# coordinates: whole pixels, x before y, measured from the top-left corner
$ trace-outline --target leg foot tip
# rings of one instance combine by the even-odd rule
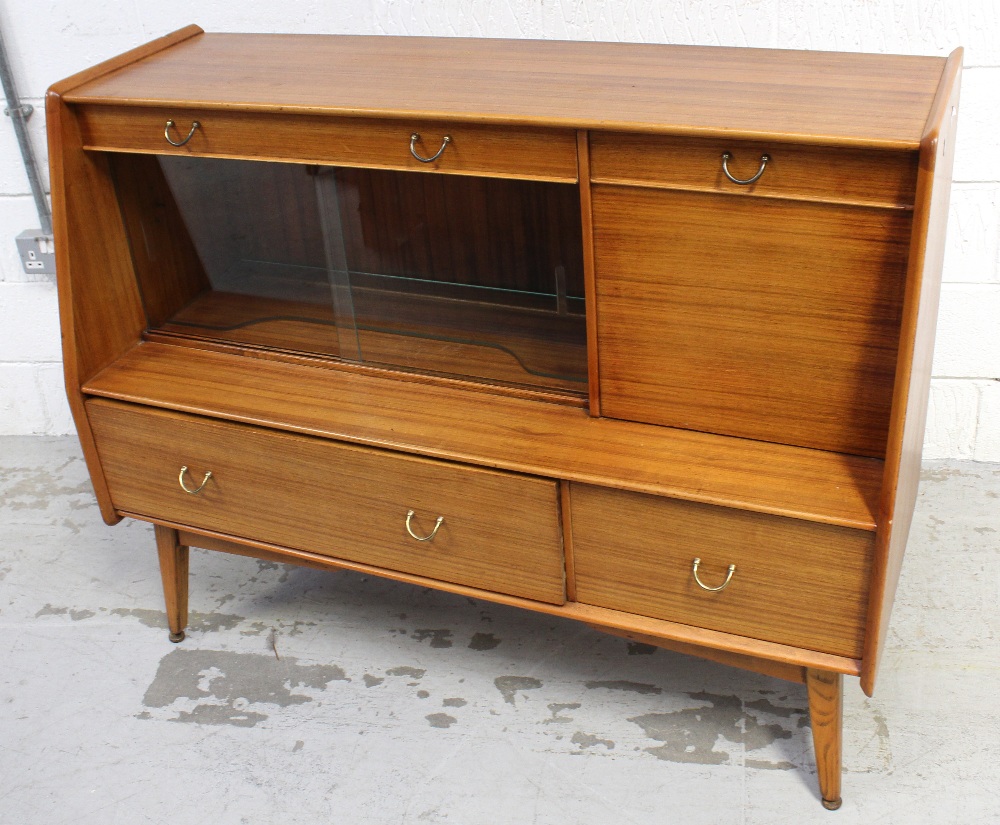
[[[828,800],[824,798],[821,800],[824,808],[831,811],[836,810],[840,808],[842,804],[842,797],[838,797],[833,800]]]
[[[175,643],[179,643],[185,639],[185,631],[180,631],[178,632],[169,632],[169,638],[170,642]]]

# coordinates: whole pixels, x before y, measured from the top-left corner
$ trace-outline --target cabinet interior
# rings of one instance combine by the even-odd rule
[[[289,163],[119,153],[109,155],[149,330],[178,337],[481,381],[582,395],[588,390],[580,201],[577,186],[565,183]],[[155,246],[170,247],[174,271],[166,274]]]

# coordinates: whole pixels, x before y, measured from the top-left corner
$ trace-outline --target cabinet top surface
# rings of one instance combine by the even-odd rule
[[[72,103],[182,106],[325,114],[424,118],[492,123],[781,139],[805,142],[905,148],[918,147],[945,62],[945,58],[736,48],[583,42],[368,36],[199,34],[62,92],[65,100]]]

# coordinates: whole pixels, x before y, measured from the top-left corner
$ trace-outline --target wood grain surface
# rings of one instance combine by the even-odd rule
[[[393,377],[271,362],[244,356],[145,342],[85,386],[90,394],[382,447],[473,464],[652,493],[869,530],[874,529],[873,509],[882,475],[882,461],[801,448],[589,416],[585,410],[530,400],[469,392],[460,388],[420,384]]]
[[[188,623],[189,571],[190,554],[188,546],[181,544],[177,530],[157,524],[153,526],[158,553],[168,627],[171,634],[171,641],[178,641],[177,637],[182,636]]]
[[[429,577],[552,603],[565,602],[564,577],[557,485],[551,481],[437,462],[311,438],[93,399],[87,406],[116,508],[153,519],[198,527]],[[409,536],[405,526],[409,510],[414,510],[412,529],[418,535],[430,534],[438,517],[444,518],[434,539],[422,543]],[[185,483],[194,490],[211,471],[202,491],[194,496],[182,489],[177,476],[182,466],[190,467]]]
[[[927,123],[922,148],[902,322],[901,339],[888,443],[886,471],[879,504],[879,525],[861,686],[869,696],[873,692],[879,661],[884,644],[916,499],[925,428],[941,282],[955,146],[962,60],[961,48],[951,55]]]
[[[803,667],[738,653],[702,647],[674,640],[646,634],[611,629],[597,625],[591,625],[594,629],[624,638],[634,642],[662,648],[685,655],[695,656],[732,667],[735,667],[801,684],[805,684],[805,671]]]
[[[810,718],[822,803],[829,810],[837,810],[841,805],[841,787],[843,723],[843,681],[842,674],[806,668],[806,680],[809,702]]]
[[[764,660],[777,665],[777,669],[812,667],[832,672],[858,675],[861,661],[814,651],[652,618],[577,603],[551,604],[401,572],[248,539],[239,539],[210,530],[196,529],[177,524],[167,525],[178,530],[181,544],[325,570],[345,569],[424,587],[429,587],[463,596],[578,621],[608,632],[626,633],[658,639],[690,648],[709,648],[703,654],[713,660],[716,653],[754,660]],[[143,518],[126,511],[125,516]]]
[[[637,44],[448,38],[225,34],[204,34],[74,89],[67,99],[81,103],[118,103],[141,106],[183,106],[260,111],[286,111],[534,125],[704,135],[742,133],[744,137],[916,149],[944,62],[943,58]]]
[[[81,106],[78,114],[86,148],[91,150],[250,159],[379,168],[409,171],[571,182],[577,181],[576,134],[568,129],[549,130],[531,127],[498,129],[487,125],[409,119],[335,118],[317,116],[235,112],[215,108],[197,109],[186,106],[138,109],[125,106]],[[166,121],[173,120],[181,131],[171,136],[176,143],[184,138],[194,122],[200,123],[188,142],[177,148],[164,138]],[[451,139],[438,160],[426,164],[416,159],[409,150],[412,133],[421,136],[414,148],[422,157],[431,157],[438,151],[445,135]]]
[[[602,414],[614,417],[870,456],[883,456],[888,428],[909,237],[910,214],[859,207],[614,186],[594,186],[594,212]]]
[[[467,302],[360,288],[353,291],[356,325],[349,325],[349,332],[357,336],[359,362],[407,368],[425,373],[452,375],[581,394],[587,389],[586,350],[583,316],[566,316],[476,302]],[[221,292],[206,291],[159,327],[163,331],[307,354],[337,356],[339,352],[333,309],[330,305]]]
[[[839,147],[799,146],[740,140],[734,137],[707,139],[595,132],[591,139],[591,176],[594,183],[617,183],[726,193],[735,195],[860,204],[905,209],[912,208],[918,164],[918,152],[890,152]],[[759,171],[762,157],[767,154],[768,160],[758,181],[749,185],[736,185],[725,176],[722,166],[722,153],[729,153],[728,169],[737,179],[749,179]]]
[[[156,158],[146,155],[122,154],[108,158],[132,257],[135,276],[149,327],[158,327],[210,286],[204,267],[170,187]]]
[[[577,601],[854,658],[861,656],[873,538],[871,533],[575,484],[571,487]],[[699,575],[708,587],[723,584],[730,564],[737,566],[731,582],[718,593],[700,589],[692,573],[693,559],[701,558]]]

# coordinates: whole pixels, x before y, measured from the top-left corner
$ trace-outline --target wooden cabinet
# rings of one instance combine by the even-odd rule
[[[180,642],[187,622],[187,546],[377,574],[580,621],[602,630],[807,684],[823,803],[839,806],[842,675],[856,676],[872,692],[915,498],[947,213],[961,51],[947,59],[613,44],[207,34],[189,27],[52,86],[47,102],[65,367],[69,397],[103,517],[111,525],[126,515],[154,523],[172,640]]]

